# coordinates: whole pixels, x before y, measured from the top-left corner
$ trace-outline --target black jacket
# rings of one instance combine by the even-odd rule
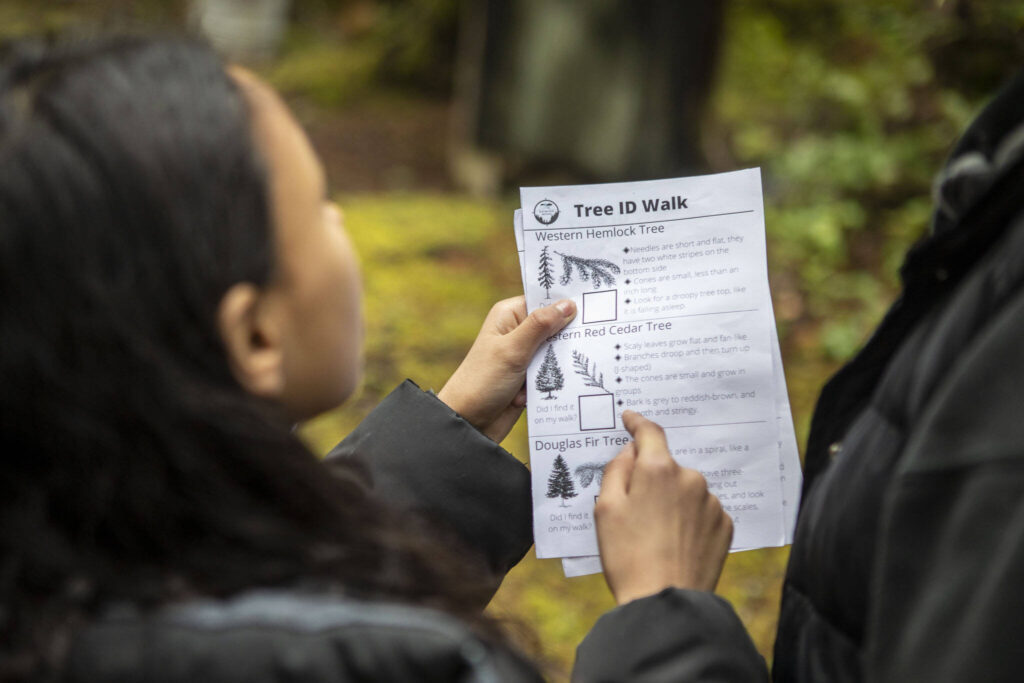
[[[457,619],[430,609],[394,603],[370,602],[307,590],[255,590],[227,600],[199,600],[147,613],[130,608],[113,608],[77,636],[66,664],[66,680],[84,683],[123,681],[221,683],[383,681],[479,681],[540,679],[531,666],[512,653],[485,645]],[[491,570],[497,580],[523,556],[532,543],[528,471],[518,461],[455,414],[434,396],[407,382],[399,386],[362,424],[327,457],[325,471],[340,459],[354,459],[372,492],[401,510],[421,514],[461,536]]]
[[[429,609],[393,603],[368,602],[298,590],[258,590],[227,600],[201,600],[145,614],[131,608],[113,609],[78,634],[66,665],[66,680],[76,683],[103,683],[117,681],[239,683],[294,681],[317,683],[352,681],[535,681],[541,678],[531,665],[512,652],[485,644],[456,619]],[[498,584],[506,571],[521,559],[532,543],[529,473],[524,466],[431,395],[407,381],[388,396],[327,458],[328,467],[338,459],[356,459],[371,491],[398,508],[419,515],[460,536],[466,547],[482,555]],[[666,591],[609,613],[595,629],[596,637],[615,640],[616,646],[583,658],[586,679],[597,679],[597,672],[654,667],[665,649],[676,653],[681,645],[698,646],[706,637],[682,643],[669,632],[652,636],[641,625],[656,623],[670,629],[672,621],[689,621],[682,591]],[[708,634],[713,642],[746,642],[749,659],[731,658],[731,672],[764,670],[738,619],[729,612],[718,632]],[[709,662],[686,658],[686,670],[697,675],[708,671]],[[695,603],[726,604],[710,594],[694,594]]]
[[[772,675],[777,682],[890,682],[1019,681],[1024,643],[1024,220],[1024,74],[1006,88],[968,130],[939,178],[932,234],[910,251],[901,272],[904,290],[862,351],[826,385],[818,402],[808,442],[801,509],[785,583]],[[718,627],[734,618],[728,605],[682,592],[672,616],[675,642],[665,646],[662,670],[686,671],[685,661],[724,662],[729,654],[749,659],[748,643]],[[757,674],[704,666],[703,676],[648,678],[649,669],[622,670],[604,680],[756,680]],[[579,668],[590,672],[588,659],[616,643],[598,628],[581,644]]]
[[[827,384],[818,402],[807,447],[803,499],[786,580],[775,652],[774,677],[777,681],[914,681],[1019,680],[1024,639],[1024,365],[1024,77],[1019,77],[986,109],[957,146],[937,185],[938,204],[931,235],[909,252],[901,273],[905,289],[863,350]]]

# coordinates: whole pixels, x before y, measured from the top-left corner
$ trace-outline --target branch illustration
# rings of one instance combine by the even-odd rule
[[[620,267],[613,262],[603,259],[587,259],[555,251],[554,253],[562,257],[563,273],[560,281],[562,285],[566,285],[571,281],[573,268],[577,269],[581,281],[591,281],[595,289],[605,284],[610,286],[616,283],[614,275],[620,273]]]
[[[603,373],[598,374],[596,363],[593,364],[593,368],[591,370],[591,362],[587,356],[573,349],[572,355],[575,372],[584,378],[584,384],[591,387],[600,388],[607,393],[612,393],[603,384]]]
[[[582,488],[587,488],[596,478],[596,483],[600,488],[606,464],[589,462],[580,465],[575,468],[574,473]]]

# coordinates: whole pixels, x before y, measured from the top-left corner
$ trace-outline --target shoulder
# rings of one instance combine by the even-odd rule
[[[143,615],[134,610],[111,614],[86,627],[75,640],[68,662],[69,681],[145,680],[150,681],[245,681],[251,683],[301,680],[312,683],[358,680],[476,681],[481,680],[529,680],[535,676],[515,655],[484,644],[459,620],[431,609],[287,591],[250,592],[228,600],[204,600],[171,607]]]

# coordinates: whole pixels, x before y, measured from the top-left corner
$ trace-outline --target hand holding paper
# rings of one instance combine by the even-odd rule
[[[548,337],[558,332],[575,316],[576,306],[572,300],[561,301],[552,306],[539,309],[527,315],[524,297],[516,297],[495,303],[485,320],[478,336],[466,357],[439,393],[437,397],[492,440],[499,442],[505,437],[520,415],[525,404],[525,394],[520,395],[523,389],[527,366],[541,343]]]
[[[717,583],[731,542],[733,528],[731,519],[723,510],[717,498],[708,491],[707,482],[698,471],[681,467],[672,459],[663,429],[635,412],[625,411],[622,415],[624,424],[635,441],[627,445],[606,467],[600,496],[594,508],[598,539],[606,580],[617,602],[621,604],[673,587],[711,591]]]

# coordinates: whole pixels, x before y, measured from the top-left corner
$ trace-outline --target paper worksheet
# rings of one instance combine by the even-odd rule
[[[782,491],[783,518],[785,527],[785,544],[792,543],[799,503],[802,481],[802,472],[784,375],[777,333],[773,325],[773,365],[775,369],[775,398],[778,441],[780,484]],[[603,572],[599,556],[592,556],[563,558],[563,571],[567,577],[574,577]],[[753,549],[735,547],[731,549],[735,551]]]
[[[773,375],[779,460],[779,469],[786,543],[791,543],[797,514],[802,481],[802,474],[783,368],[777,332],[773,323],[772,328],[772,349]],[[599,555],[563,558],[563,568],[567,578],[602,572]],[[514,231],[520,268],[525,291],[527,278],[526,264],[524,254],[522,210],[518,208],[514,214]],[[770,299],[765,303],[771,309]],[[739,551],[744,548],[732,548]]]
[[[576,300],[581,313],[568,328],[551,339],[530,369],[528,412],[538,557],[576,557],[565,564],[595,565],[596,542],[591,513],[604,465],[629,440],[621,425],[621,410],[633,407],[665,426],[674,456],[681,463],[701,470],[736,522],[735,549],[785,543],[799,488],[799,467],[788,409],[777,350],[765,269],[763,219],[758,171],[753,170],[694,178],[610,185],[522,189],[525,214],[517,216],[517,238],[530,309],[568,295]]]

